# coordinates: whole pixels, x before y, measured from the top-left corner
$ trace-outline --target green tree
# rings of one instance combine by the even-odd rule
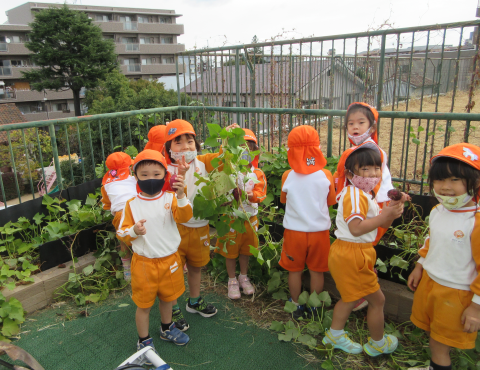
[[[118,68],[115,51],[115,46],[112,40],[104,40],[101,29],[92,23],[87,14],[83,12],[71,10],[65,3],[63,7],[43,10],[36,14],[34,22],[29,25],[33,29],[29,35],[30,41],[26,43],[26,47],[33,53],[30,55],[31,61],[39,67],[23,73],[24,78],[30,82],[32,89],[39,91],[49,89],[58,91],[68,88],[72,90],[74,98],[75,115],[80,116],[80,91],[82,87],[89,89],[97,86],[99,80],[105,77],[107,73]]]

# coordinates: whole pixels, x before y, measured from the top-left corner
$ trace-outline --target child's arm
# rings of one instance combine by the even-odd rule
[[[104,187],[103,185],[101,188],[101,191],[102,197],[101,201],[103,205],[103,209],[106,210],[110,210],[111,208],[111,202],[108,196]]]
[[[130,203],[134,198],[127,202],[125,207],[123,211],[118,230],[117,231],[117,236],[119,239],[127,244],[131,244],[132,241],[136,239],[140,235],[146,235],[146,229],[144,225],[143,225],[147,220],[142,220],[135,222],[130,206]]]
[[[476,264],[477,275],[473,282],[471,283],[470,288],[474,294],[470,306],[465,309],[461,318],[465,330],[462,331],[472,333],[480,330],[480,275],[477,274],[480,273],[480,213],[475,213],[475,223],[471,238],[471,242],[472,256]]]
[[[265,200],[267,192],[267,181],[265,175],[262,170],[258,169],[254,169],[254,172],[256,176],[259,183],[255,184],[254,188],[253,188],[251,193],[247,193],[248,199],[251,203],[259,203]]]
[[[404,205],[400,202],[392,202],[389,206],[385,207],[379,215],[373,218],[367,219],[368,205],[368,200],[366,195],[358,189],[350,186],[344,197],[344,218],[348,225],[350,233],[356,237],[371,232],[379,227],[388,228],[394,220],[402,215]]]
[[[172,211],[173,217],[176,223],[185,223],[189,221],[193,216],[193,210],[190,202],[184,194],[183,197],[177,199],[177,197],[173,196],[172,207]]]
[[[420,258],[411,274],[409,275],[407,283],[408,287],[413,291],[415,291],[419,284],[422,277],[423,271],[423,261],[424,261],[429,249],[429,236],[425,241],[424,245],[418,252],[421,257]]]
[[[285,204],[287,200],[287,193],[283,191],[283,187],[286,180],[289,174],[292,170],[291,169],[286,171],[285,171],[283,175],[282,174],[281,187],[282,191],[281,192],[280,199],[281,203]]]
[[[324,172],[327,178],[330,182],[329,192],[327,198],[327,205],[329,206],[333,205],[337,203],[336,198],[336,192],[335,188],[334,179],[332,176],[330,171],[325,169],[321,170]]]

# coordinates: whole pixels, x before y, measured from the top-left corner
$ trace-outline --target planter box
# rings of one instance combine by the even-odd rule
[[[39,246],[40,259],[41,263],[41,269],[44,271],[56,267],[61,264],[71,261],[71,254],[69,249],[72,242],[73,242],[73,253],[75,257],[81,257],[90,251],[96,249],[96,233],[100,230],[105,230],[107,225],[106,222],[81,231],[78,234],[75,239],[75,234],[56,240],[48,242]]]
[[[7,300],[10,298],[14,297],[22,303],[23,309],[29,313],[47,306],[49,304],[53,301],[53,296],[55,289],[62,285],[68,280],[69,274],[74,271],[70,268],[72,265],[72,261],[65,263],[65,268],[57,268],[57,267],[44,271],[38,274],[33,275],[34,282],[27,285],[19,285],[13,290],[3,289],[2,292]],[[86,266],[94,264],[96,259],[93,255],[93,252],[79,258],[76,264],[77,272],[83,270]]]

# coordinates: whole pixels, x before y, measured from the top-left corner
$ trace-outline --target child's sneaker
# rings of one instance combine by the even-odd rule
[[[244,294],[249,295],[250,295],[254,294],[255,290],[254,286],[251,284],[250,280],[247,276],[243,277],[240,274],[238,280],[240,286],[242,289]]]
[[[307,307],[306,311],[306,315],[307,319],[311,320],[315,320],[319,321],[320,319],[319,313],[318,312],[317,307]]]
[[[169,330],[163,331],[162,330],[160,326],[160,337],[161,339],[166,341],[170,341],[177,345],[181,346],[186,345],[189,341],[190,339],[188,335],[182,332],[177,328],[176,329],[175,323],[172,323],[169,328]]]
[[[189,299],[186,308],[187,312],[192,313],[198,313],[203,317],[209,317],[214,316],[217,312],[217,310],[213,305],[205,303],[202,297],[200,297],[196,303],[192,305]]]
[[[380,347],[375,344],[370,337],[368,341],[363,347],[365,351],[369,356],[374,357],[378,356],[382,354],[389,354],[395,351],[398,345],[398,339],[394,336],[385,334],[384,337],[385,341],[384,345]]]
[[[305,319],[305,306],[303,305],[297,305],[297,309],[293,312],[292,313],[292,318],[297,321],[299,321],[300,318]],[[293,302],[292,298],[291,297],[288,301]]]
[[[184,317],[182,312],[181,309],[177,309],[172,311],[172,320],[175,324],[176,328],[183,332],[189,329],[189,325]]]
[[[325,333],[325,336],[321,342],[325,345],[330,343],[334,348],[343,350],[345,352],[352,354],[360,354],[362,351],[362,345],[351,340],[348,336],[348,331],[338,337],[334,337],[328,329]]]
[[[157,355],[158,355],[153,343],[153,339],[151,338],[147,339],[142,342],[137,341],[137,351],[139,351],[144,348],[148,346],[152,348]],[[143,355],[141,360],[143,363],[144,364],[148,366],[152,366],[153,364]]]
[[[367,301],[363,298],[361,298],[356,304],[353,309],[353,312],[360,310],[368,306],[368,301]]]
[[[239,282],[236,278],[234,279],[229,279],[228,284],[228,298],[233,299],[237,299],[241,298],[240,288],[239,283]]]
[[[124,276],[124,280],[127,282],[131,282],[131,270],[129,267],[128,269],[124,267],[124,271],[123,272]]]

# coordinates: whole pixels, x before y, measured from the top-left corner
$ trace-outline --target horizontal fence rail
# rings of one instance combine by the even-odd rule
[[[196,106],[192,105],[149,109],[6,125],[0,126],[0,170],[2,174],[0,178],[1,202],[19,203],[52,191],[83,183],[103,175],[106,171],[105,160],[110,153],[134,147],[139,151],[143,150],[149,130],[152,126],[163,124],[177,118],[183,118],[192,123],[197,133],[197,137],[203,142],[208,135],[206,123],[217,123],[224,127],[237,121],[238,116],[244,117],[243,126],[251,128],[256,134],[259,142],[265,151],[273,151],[275,147],[286,145],[288,134],[294,127],[304,124],[313,126],[319,133],[324,154],[328,157],[338,156],[350,146],[345,134],[344,125],[345,110],[319,109]],[[480,146],[480,139],[475,130],[480,119],[480,114],[467,113],[413,112],[380,111],[379,144],[386,153],[393,180],[400,183],[404,189],[424,194],[429,159],[446,145],[462,142],[469,142]]]
[[[478,50],[480,19],[476,21],[449,23],[434,25],[288,40],[282,40],[193,50],[180,53],[176,55],[177,71],[182,63],[185,74],[177,76],[178,97],[179,105],[186,105],[186,100],[182,103],[180,93],[185,93],[200,105],[222,107],[333,109],[344,110],[353,101],[364,101],[383,111],[414,111],[457,112],[467,107],[468,113],[472,106],[472,91],[478,66],[476,57]],[[236,119],[239,124],[247,119],[238,111]]]

